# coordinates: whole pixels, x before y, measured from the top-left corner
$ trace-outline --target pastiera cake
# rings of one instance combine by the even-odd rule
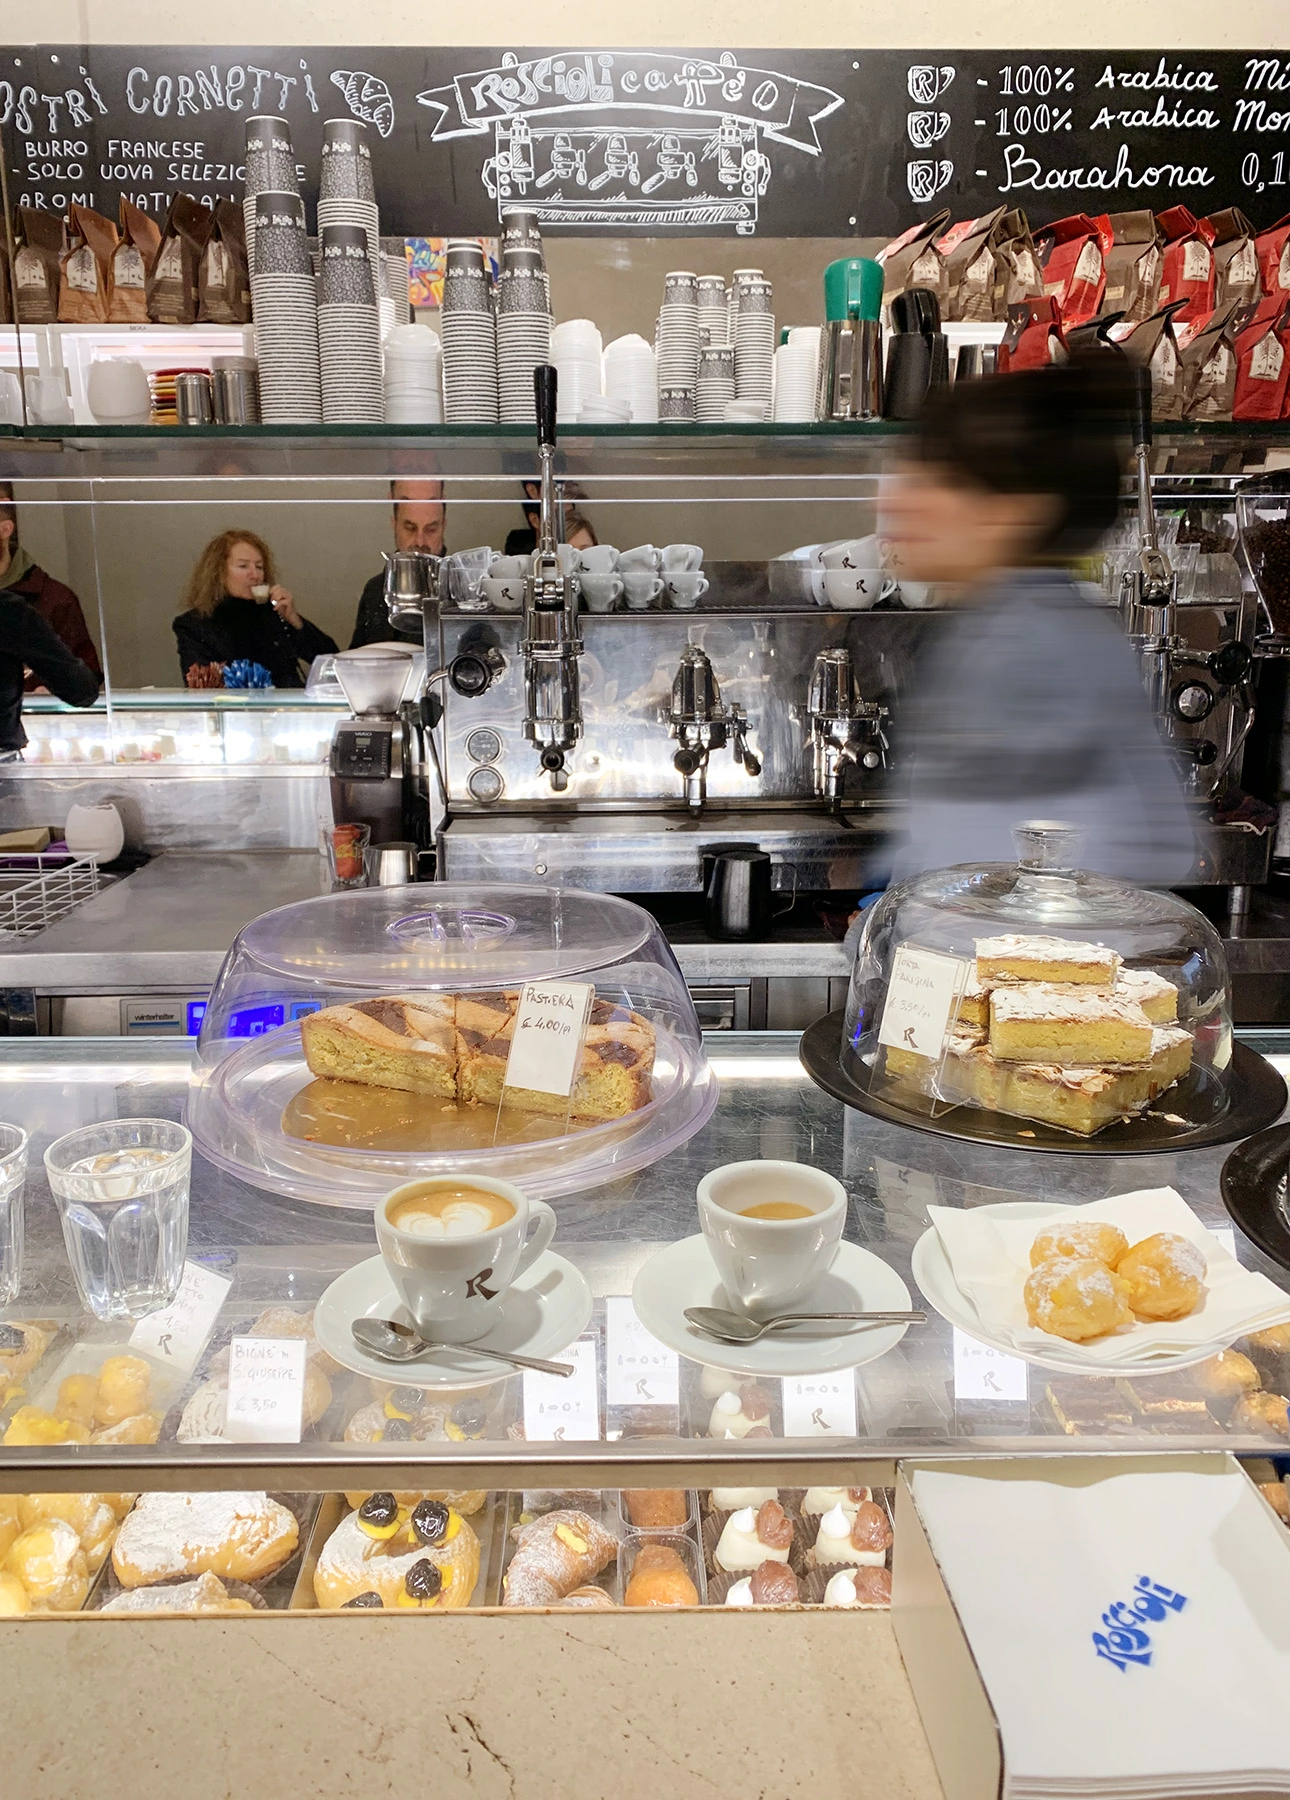
[[[301,1019],[302,1042],[308,1067],[315,1076],[336,1078],[453,1099],[457,1093],[453,996],[393,996],[328,1007]]]
[[[313,1075],[496,1107],[501,1099],[519,998],[518,989],[493,992],[413,997],[390,996],[324,1009],[300,1021],[306,1063]],[[651,1023],[627,1007],[596,999],[587,1028],[580,1065],[570,1100],[528,1089],[507,1088],[507,1102],[519,1110],[552,1116],[610,1120],[638,1110],[650,1102],[656,1039]]]
[[[1142,1008],[1132,1001],[1073,984],[1033,983],[995,988],[990,997],[990,1047],[995,1059],[1018,1062],[1040,1062],[1082,1067],[1109,1064],[1143,1064],[1151,1061],[1153,1025]]]
[[[1110,986],[1115,980],[1122,962],[1118,954],[1106,946],[1047,935],[1010,934],[976,940],[976,980],[987,985],[1035,981]]]

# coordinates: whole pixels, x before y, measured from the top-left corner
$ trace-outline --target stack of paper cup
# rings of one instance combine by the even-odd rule
[[[699,357],[696,405],[696,418],[698,423],[721,423],[725,418],[726,405],[735,399],[735,349],[723,344],[701,348]]]
[[[499,415],[502,423],[531,423],[535,422],[534,368],[551,362],[551,327],[548,277],[536,214],[520,209],[507,209],[503,216],[500,238],[500,269],[497,292],[497,336]]]
[[[655,352],[644,339],[634,334],[618,338],[605,347],[603,358],[605,398],[628,403],[632,423],[653,423],[658,421],[658,378]]]
[[[273,116],[252,116],[245,121],[244,165],[245,169],[243,210],[249,271],[254,274],[255,200],[260,194],[269,192],[295,194],[300,192],[297,166],[288,123],[284,118]]]
[[[814,347],[808,342],[793,342],[791,336],[789,341],[777,348],[774,355],[774,394],[773,417],[776,421],[793,422],[813,421],[815,417],[815,392],[816,358]]]
[[[735,321],[735,353],[736,395],[738,399],[762,403],[765,416],[769,416],[773,385],[773,358],[775,346],[775,326],[771,285],[769,281],[746,279],[737,284],[738,308]]]
[[[259,192],[254,201],[255,266],[251,278],[256,354],[258,360],[262,419],[266,423],[320,423],[322,416],[316,284],[306,238],[304,204],[298,193]]]
[[[321,266],[318,282],[318,321],[323,417],[325,423],[380,423],[384,414],[379,320],[366,235],[360,225],[324,225],[320,234]]]
[[[374,296],[386,291],[381,266],[379,215],[367,128],[359,119],[328,119],[324,124],[318,206],[318,233],[328,226],[347,225],[360,227],[366,235]]]
[[[676,419],[693,418],[699,353],[698,277],[689,271],[672,271],[665,276],[664,301],[658,317],[657,355],[660,415]]]
[[[707,343],[713,347],[727,345],[731,342],[730,331],[729,301],[724,277],[717,275],[700,275],[697,284],[697,316],[700,333],[708,331]]]
[[[448,423],[496,423],[498,419],[497,345],[491,282],[481,243],[476,239],[450,239],[447,248],[441,319],[443,356],[444,416]]]
[[[591,320],[575,319],[556,325],[551,332],[551,359],[558,372],[557,391],[558,418],[565,420],[578,420],[586,400],[602,396],[602,346],[600,332]]]
[[[385,418],[389,423],[410,424],[435,424],[443,421],[442,380],[442,349],[438,335],[432,328],[420,323],[395,326],[385,339],[384,347]]]
[[[735,271],[727,294],[727,342],[732,345],[736,343],[735,326],[738,309],[738,295],[740,286],[750,281],[762,282],[766,279],[761,269],[741,269]]]

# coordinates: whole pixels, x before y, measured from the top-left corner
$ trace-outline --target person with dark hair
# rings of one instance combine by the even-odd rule
[[[101,683],[103,673],[97,649],[90,635],[79,598],[72,589],[41,568],[19,541],[18,516],[11,483],[0,481],[0,596],[24,601],[49,625],[72,657],[85,665]],[[33,672],[25,679],[26,692],[34,692],[45,686]]]
[[[390,485],[393,537],[396,551],[420,550],[442,557],[445,553],[446,511],[443,480],[393,480]],[[389,619],[384,590],[385,569],[364,584],[349,648],[354,649],[374,643],[405,640],[421,644],[421,634],[394,627]]]
[[[508,533],[503,552],[507,557],[529,555],[536,549],[540,522],[540,482],[526,481],[521,484],[521,506],[526,522],[524,526],[515,528]],[[564,482],[561,489],[565,505],[564,526],[564,541],[579,549],[597,545],[599,540],[590,520],[576,508],[575,502],[586,499],[584,489],[571,482]]]
[[[1084,831],[1083,862],[1102,873],[1157,887],[1184,881],[1194,860],[1194,839],[1177,779],[1149,707],[1137,660],[1113,611],[1095,603],[1069,572],[1073,561],[1093,551],[1118,514],[1131,399],[1125,364],[1105,353],[1090,362],[1014,374],[935,390],[885,496],[881,528],[899,572],[910,580],[952,586],[954,614],[928,635],[900,726],[909,773],[909,842],[896,851],[893,879],[956,863],[1013,860],[1012,826],[1042,817],[1072,823]]]
[[[18,760],[28,740],[21,719],[24,683],[30,674],[43,692],[50,693],[71,707],[87,708],[93,705],[99,693],[99,675],[71,654],[52,628],[27,601],[0,590],[0,764]]]

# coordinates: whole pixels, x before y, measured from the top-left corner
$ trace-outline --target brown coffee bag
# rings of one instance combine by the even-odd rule
[[[112,258],[120,241],[114,222],[89,208],[73,203],[69,215],[70,244],[60,260],[59,322],[98,323],[107,321]]]
[[[121,241],[113,254],[110,269],[108,316],[112,323],[146,323],[148,319],[147,298],[147,279],[161,243],[162,232],[157,223],[123,196],[120,202]]]
[[[1043,271],[1025,212],[1020,209],[1014,209],[1004,214],[997,227],[997,250],[1003,287],[997,317],[1004,319],[1010,317],[1011,306],[1044,297]]]
[[[1262,295],[1259,262],[1253,225],[1240,209],[1233,207],[1211,215],[1203,221],[1213,232],[1212,252],[1214,263],[1214,302],[1217,309],[1233,301],[1247,306],[1256,303]]]
[[[1109,215],[1114,241],[1104,257],[1105,281],[1102,307],[1108,312],[1120,312],[1127,323],[1140,324],[1156,312],[1162,265],[1161,239],[1153,213],[1148,209]]]
[[[998,250],[998,229],[1008,210],[1001,206],[974,220],[960,223],[938,240],[937,248],[945,264],[947,292],[944,317],[956,321],[990,322],[1003,317],[1006,270]]]
[[[65,227],[61,218],[47,212],[20,206],[16,210],[16,229],[20,242],[14,256],[12,276],[15,306],[19,323],[52,325],[58,318],[60,274],[60,259],[66,247]]]
[[[913,226],[878,252],[875,259],[882,265],[884,273],[883,306],[888,307],[897,294],[914,287],[927,288],[935,293],[943,312],[948,292],[945,264],[936,246],[936,240],[943,233],[950,216],[947,208],[931,219]]]
[[[197,321],[199,300],[198,278],[201,256],[214,225],[214,211],[191,196],[180,194],[172,202],[156,258],[149,275],[147,290],[148,317],[156,324],[191,324]]]
[[[1173,328],[1174,316],[1189,303],[1183,298],[1159,309],[1152,317],[1136,326],[1128,337],[1120,339],[1120,347],[1131,362],[1150,368],[1153,394],[1152,419],[1166,421],[1183,417],[1183,389],[1181,353]]]
[[[1182,353],[1182,381],[1183,417],[1191,421],[1231,420],[1235,392],[1237,364],[1233,343],[1237,322],[1246,310],[1240,300],[1232,300],[1216,310],[1194,335]]]
[[[241,206],[224,199],[216,204],[214,229],[203,251],[199,271],[199,321],[231,325],[248,323],[251,318],[251,302],[244,218]]]

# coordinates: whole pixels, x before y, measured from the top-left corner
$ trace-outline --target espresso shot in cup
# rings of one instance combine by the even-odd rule
[[[848,1195],[841,1183],[827,1173],[802,1164],[771,1159],[729,1164],[708,1173],[698,1184],[697,1201],[702,1231],[731,1306],[759,1320],[786,1313],[810,1299],[812,1287],[827,1273],[835,1257],[845,1224]]]
[[[483,1337],[497,1324],[506,1295],[514,1280],[546,1250],[556,1230],[556,1215],[546,1203],[530,1199],[513,1184],[494,1177],[445,1175],[422,1178],[402,1185],[383,1199],[374,1215],[379,1248],[391,1278],[418,1331],[431,1343],[470,1343]]]

